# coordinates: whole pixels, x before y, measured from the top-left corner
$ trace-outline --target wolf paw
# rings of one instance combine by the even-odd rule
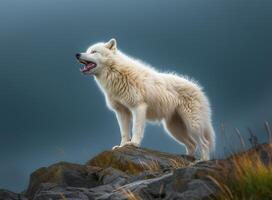
[[[112,149],[113,150],[120,148],[124,146],[131,146],[131,145],[136,147],[140,147],[138,146],[140,145],[134,142],[129,141],[127,142],[126,142],[122,144],[114,146]]]
[[[131,145],[137,147],[140,145],[136,143],[131,141],[129,141],[125,143],[124,146]]]
[[[118,149],[119,148],[123,146],[117,145],[113,147],[112,146],[112,150]]]

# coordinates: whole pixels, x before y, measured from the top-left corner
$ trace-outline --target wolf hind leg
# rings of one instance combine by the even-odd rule
[[[204,132],[204,136],[206,140],[207,142],[208,140],[208,144],[210,152],[214,152],[215,148],[215,133],[212,125],[211,122],[208,122],[205,127]]]
[[[187,155],[194,156],[196,151],[196,141],[189,135],[185,125],[183,121],[178,114],[179,113],[174,113],[170,118],[165,120],[164,122],[164,126],[166,130],[169,134],[172,137],[178,142],[185,145]]]
[[[209,142],[205,136],[204,131],[204,124],[201,115],[201,111],[196,109],[198,108],[196,107],[195,106],[195,110],[189,110],[190,112],[187,111],[181,108],[178,109],[180,115],[184,122],[189,135],[197,142],[197,145],[199,149],[200,155],[200,159],[203,160],[209,160],[210,154],[209,156],[210,152]]]

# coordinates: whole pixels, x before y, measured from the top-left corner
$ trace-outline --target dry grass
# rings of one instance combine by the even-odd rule
[[[60,193],[61,199],[63,200],[67,200],[67,199],[63,193]]]
[[[181,159],[169,159],[169,163],[170,161],[171,168],[176,169],[181,168],[187,166],[185,167],[190,167],[188,166],[192,165],[192,163],[188,164],[187,164]]]
[[[223,183],[212,178],[211,179],[218,187],[222,191],[218,199],[231,200],[265,200],[272,199],[272,166],[271,164],[267,166],[261,161],[259,156],[257,155],[234,156],[232,160],[234,164],[233,171],[233,177],[228,180],[225,180]]]
[[[152,160],[148,162],[144,162],[140,160],[139,159],[140,165],[141,163],[142,168],[148,171],[155,172],[161,171],[162,169],[158,161],[154,160]]]
[[[268,135],[268,139],[269,143],[272,143],[272,132],[270,124],[268,121],[265,121],[265,128]]]
[[[157,160],[153,160],[146,162],[142,162],[144,161],[139,160],[140,163],[142,168],[148,171],[155,172],[159,172],[163,170],[163,168]],[[186,166],[187,167],[190,165],[181,159],[171,159],[171,158],[168,160],[169,164],[169,168],[174,169],[176,169],[181,168]]]
[[[124,188],[120,189],[122,193],[126,196],[128,200],[142,200],[142,199],[138,194],[126,189],[122,189]]]
[[[226,180],[221,180],[220,178],[210,177],[206,177],[213,181],[216,186],[220,189],[221,193],[218,199],[231,200],[265,200],[272,199],[272,161],[267,165],[262,162],[259,155],[245,154],[243,156],[236,154],[232,151],[233,159],[232,157],[233,167],[232,171],[233,173],[232,177],[227,177]],[[267,121],[264,122],[265,128],[268,138],[268,143],[272,146],[272,129],[270,123]],[[239,139],[242,150],[246,150],[246,146],[245,141],[239,129],[236,127],[235,132]],[[249,127],[248,130],[250,136],[249,140],[252,146],[258,145],[258,139],[251,129]],[[225,124],[221,123],[221,133],[225,141],[226,131]],[[224,151],[225,149],[225,143],[224,146]]]

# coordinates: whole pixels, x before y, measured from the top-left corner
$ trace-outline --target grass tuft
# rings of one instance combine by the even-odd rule
[[[272,199],[272,164],[265,165],[257,154],[252,154],[254,155],[233,156],[233,176],[229,180],[225,180],[224,183],[214,180],[213,182],[221,189],[221,194],[219,199],[229,200],[265,200]]]
[[[142,199],[138,194],[126,189],[121,189],[121,192],[126,196],[128,200],[142,200]]]

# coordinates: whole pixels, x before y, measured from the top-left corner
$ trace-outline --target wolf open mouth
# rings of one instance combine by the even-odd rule
[[[80,71],[83,73],[85,73],[96,67],[96,63],[95,63],[91,61],[81,60],[78,61],[83,64],[84,64],[83,68],[80,68]]]

